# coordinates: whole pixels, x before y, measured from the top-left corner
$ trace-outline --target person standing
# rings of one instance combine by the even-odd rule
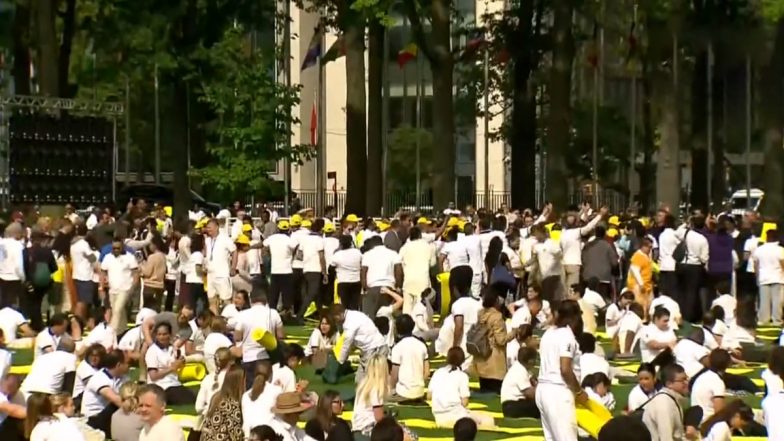
[[[148,384],[141,387],[138,394],[138,398],[139,402],[137,411],[145,425],[140,434],[139,441],[185,441],[185,439],[180,425],[172,419],[165,415],[166,405],[166,396],[164,390],[159,386],[152,384]]]
[[[242,347],[242,364],[246,374],[247,388],[252,384],[257,364],[261,361],[269,360],[270,356],[266,348],[252,338],[256,329],[262,329],[269,333],[273,333],[278,341],[282,341],[285,335],[281,318],[278,312],[267,303],[266,292],[262,289],[256,289],[250,294],[251,308],[242,311],[237,315],[234,333],[234,340]]]
[[[635,251],[630,261],[630,265],[627,280],[627,286],[635,295],[635,301],[643,306],[645,320],[647,320],[651,303],[653,300],[653,264],[651,254],[653,247],[652,240],[646,236],[641,239],[639,250]]]
[[[22,242],[24,235],[23,227],[14,221],[6,227],[4,237],[0,242],[0,308],[12,306],[16,305],[24,294],[23,283],[25,279],[24,254],[24,246]]]
[[[691,217],[690,227],[682,227],[675,232],[679,242],[685,242],[685,257],[678,267],[678,294],[675,299],[679,304],[684,319],[692,323],[699,322],[703,314],[711,304],[701,305],[700,290],[704,287],[706,269],[709,259],[709,247],[708,240],[701,232],[705,227],[705,217],[701,213]]]
[[[316,301],[317,310],[320,310],[323,305],[321,305],[320,293],[323,285],[327,283],[328,278],[327,267],[324,250],[324,239],[321,231],[325,223],[321,217],[312,221],[310,228],[309,234],[301,236],[299,240],[299,246],[302,253],[303,277],[305,284],[304,296],[301,303],[294,322],[300,325],[304,324],[304,316],[311,302]]]
[[[230,303],[233,294],[230,277],[236,273],[237,258],[235,245],[228,235],[220,232],[220,227],[216,219],[209,219],[206,228],[207,236],[205,242],[205,259],[207,270],[207,294],[210,304],[210,308],[217,316],[220,312],[220,303]]]
[[[25,277],[32,287],[34,292],[28,292],[20,298],[20,308],[26,316],[30,318],[30,326],[37,332],[42,330],[44,326],[41,309],[43,299],[51,287],[52,283],[51,275],[57,271],[57,264],[51,249],[43,244],[47,237],[41,230],[34,229],[31,235],[31,246],[24,250]]]
[[[294,253],[298,246],[297,241],[288,234],[290,229],[289,222],[285,220],[280,220],[277,225],[277,232],[265,238],[262,243],[266,255],[268,255],[270,260],[270,272],[269,303],[272,309],[278,309],[279,298],[282,299],[282,311],[291,311],[293,307],[294,284],[292,263],[294,258]]]
[[[75,310],[75,315],[86,321],[88,317],[88,309],[94,305],[97,298],[97,284],[93,281],[94,273],[94,265],[97,259],[93,249],[85,238],[87,232],[86,227],[82,224],[76,224],[74,227],[76,236],[74,238],[70,247],[71,260],[73,268],[73,272],[72,276],[76,290],[76,296],[77,302]]]
[[[782,322],[782,285],[784,281],[784,250],[779,243],[779,235],[777,230],[768,230],[767,235],[767,242],[756,249],[753,254],[754,266],[759,288],[759,300],[758,323],[765,325],[772,321],[774,326],[780,326]]]
[[[331,264],[335,269],[337,285],[337,290],[340,301],[347,309],[360,310],[360,298],[362,290],[361,279],[360,275],[361,269],[362,254],[358,249],[353,247],[353,238],[348,235],[342,235],[338,238],[340,245],[340,249],[334,253],[331,260]]]
[[[583,283],[596,278],[599,282],[597,290],[605,299],[611,299],[615,298],[616,292],[616,278],[613,274],[617,272],[619,268],[619,259],[618,254],[614,245],[606,239],[607,231],[603,225],[597,225],[594,231],[595,235],[583,248],[581,259],[582,263],[582,277]]]
[[[585,403],[588,399],[586,392],[581,388],[574,371],[579,349],[575,335],[579,332],[581,312],[578,303],[569,299],[560,303],[556,316],[555,326],[547,330],[542,337],[540,344],[540,367],[535,399],[538,408],[541,414],[545,441],[577,441],[578,435],[576,417],[574,410],[576,403]]]
[[[367,250],[362,257],[360,274],[364,295],[362,301],[362,310],[369,317],[375,317],[380,306],[381,288],[402,288],[403,278],[402,260],[398,253],[382,245],[382,239],[378,236],[365,240],[365,246]]]
[[[403,272],[403,314],[410,314],[413,307],[420,299],[421,293],[425,290],[431,287],[430,274],[430,270],[436,263],[435,251],[433,246],[422,238],[422,233],[420,229],[416,227],[412,227],[409,232],[409,239],[400,249],[400,256]]]
[[[541,284],[542,298],[550,302],[563,300],[565,297],[565,291],[561,276],[562,272],[562,253],[560,245],[548,236],[546,229],[540,225],[534,225],[531,230],[532,235],[536,238],[537,242],[534,246],[532,257],[526,265],[526,270],[530,272],[536,266],[540,276]]]
[[[658,262],[660,270],[659,277],[659,292],[670,297],[676,296],[677,290],[676,262],[672,256],[679,242],[676,236],[675,229],[675,219],[670,213],[665,213],[663,219],[662,228],[658,237],[659,250],[658,255]]]
[[[133,287],[138,284],[139,280],[138,264],[135,255],[125,252],[122,241],[115,239],[112,243],[112,253],[104,257],[101,267],[105,275],[104,279],[108,285],[106,290],[109,294],[109,302],[112,308],[111,326],[118,335],[125,330],[125,324],[127,323],[126,310],[126,305],[130,297]]]
[[[592,233],[599,222],[608,214],[608,207],[602,207],[597,215],[582,227],[578,225],[579,220],[576,214],[567,215],[565,221],[565,229],[561,232],[560,243],[563,256],[563,263],[565,274],[565,285],[569,287],[580,282],[581,275],[583,238]]]

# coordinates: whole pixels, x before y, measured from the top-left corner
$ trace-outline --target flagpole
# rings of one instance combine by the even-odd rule
[[[156,184],[160,184],[161,172],[161,159],[160,152],[161,154],[160,135],[160,116],[159,93],[159,77],[158,64],[154,63],[154,105],[155,127],[154,135],[155,135],[154,143],[155,149],[155,163],[154,165],[155,175],[154,179]]]
[[[636,158],[637,154],[636,149],[636,134],[637,112],[637,78],[636,65],[632,65],[631,92],[631,110],[630,137],[630,166],[628,176],[628,186],[633,199],[633,190],[640,190],[632,187],[635,182],[636,167]],[[635,29],[638,11],[636,1],[633,8],[633,23],[629,38],[634,38],[633,33]],[[635,55],[633,52],[631,56]],[[630,52],[632,49],[630,46]]]
[[[417,56],[416,61],[416,141],[416,210],[419,211],[421,204],[421,147],[422,119],[421,101],[423,92],[422,75],[422,70],[421,57]]]
[[[483,123],[484,127],[484,183],[484,208],[489,209],[489,154],[489,48],[485,44],[483,73],[484,79],[483,104],[484,110],[484,119]]]
[[[402,70],[403,81],[402,118],[403,123],[410,126],[416,126],[409,121],[408,102],[408,92],[407,69],[407,63],[400,66],[401,72]],[[404,26],[406,38],[410,39],[410,35],[407,16],[403,18]],[[405,46],[403,50],[407,49]]]
[[[389,74],[389,63],[387,59],[387,55],[389,51],[390,44],[389,39],[389,29],[384,29],[383,43],[384,63],[382,69],[382,83],[383,87],[382,104],[382,131],[381,135],[382,145],[382,202],[381,207],[382,211],[382,215],[389,211],[387,193],[388,151],[389,111],[389,97],[390,93]]]
[[[746,165],[746,190],[747,210],[751,210],[751,196],[750,192],[751,188],[751,164],[750,160],[751,154],[752,111],[752,79],[751,77],[752,73],[751,58],[748,53],[746,56],[746,106],[746,131],[745,135]]]
[[[290,17],[290,0],[283,0],[284,5],[283,46],[284,82],[287,92],[291,87],[291,47],[290,24],[288,20]],[[291,171],[291,167],[288,154],[291,150],[291,117],[286,118],[286,154],[283,161],[284,171],[284,204],[283,211],[285,216],[289,216],[290,193]],[[289,113],[293,110],[289,108]]]
[[[326,143],[324,125],[325,117],[324,112],[325,108],[324,101],[325,96],[323,87],[324,83],[324,66],[321,62],[322,55],[320,53],[318,62],[317,105],[317,119],[318,123],[317,127],[318,133],[316,164],[316,188],[317,192],[316,203],[316,215],[321,216],[324,212],[324,168],[326,153]],[[325,36],[322,35],[322,48],[324,47],[323,43]]]
[[[598,163],[598,110],[599,88],[599,70],[596,64],[593,69],[593,101],[592,105],[593,109],[592,124],[592,178],[594,185],[594,207],[598,207],[599,203],[599,186]]]
[[[707,156],[708,160],[707,169],[707,194],[708,198],[707,202],[708,212],[711,212],[712,196],[712,177],[713,149],[713,67],[714,61],[713,44],[710,40],[708,44],[706,73],[707,77],[707,121],[706,129],[707,133]]]

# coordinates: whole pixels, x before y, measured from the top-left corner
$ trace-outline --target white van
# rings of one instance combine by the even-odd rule
[[[749,209],[756,211],[758,211],[764,196],[764,191],[757,189],[752,189],[748,190],[742,189],[744,190],[739,190],[733,193],[730,199],[733,215],[742,215]],[[750,204],[748,200],[750,197]]]

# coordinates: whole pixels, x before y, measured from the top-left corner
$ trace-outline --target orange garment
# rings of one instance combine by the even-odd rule
[[[633,254],[630,264],[639,268],[640,273],[643,283],[643,287],[642,292],[645,294],[652,293],[653,285],[652,277],[653,273],[653,267],[651,257],[640,250],[638,250]],[[631,270],[627,274],[627,287],[632,291],[637,284],[637,282]]]

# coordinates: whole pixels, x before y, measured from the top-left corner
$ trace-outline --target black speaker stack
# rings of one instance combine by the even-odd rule
[[[17,113],[9,119],[10,156],[9,160],[10,198],[12,203],[62,204],[69,203],[83,205],[111,203],[113,179],[112,169],[113,141],[113,122],[102,118],[66,115],[56,116],[32,113]]]

